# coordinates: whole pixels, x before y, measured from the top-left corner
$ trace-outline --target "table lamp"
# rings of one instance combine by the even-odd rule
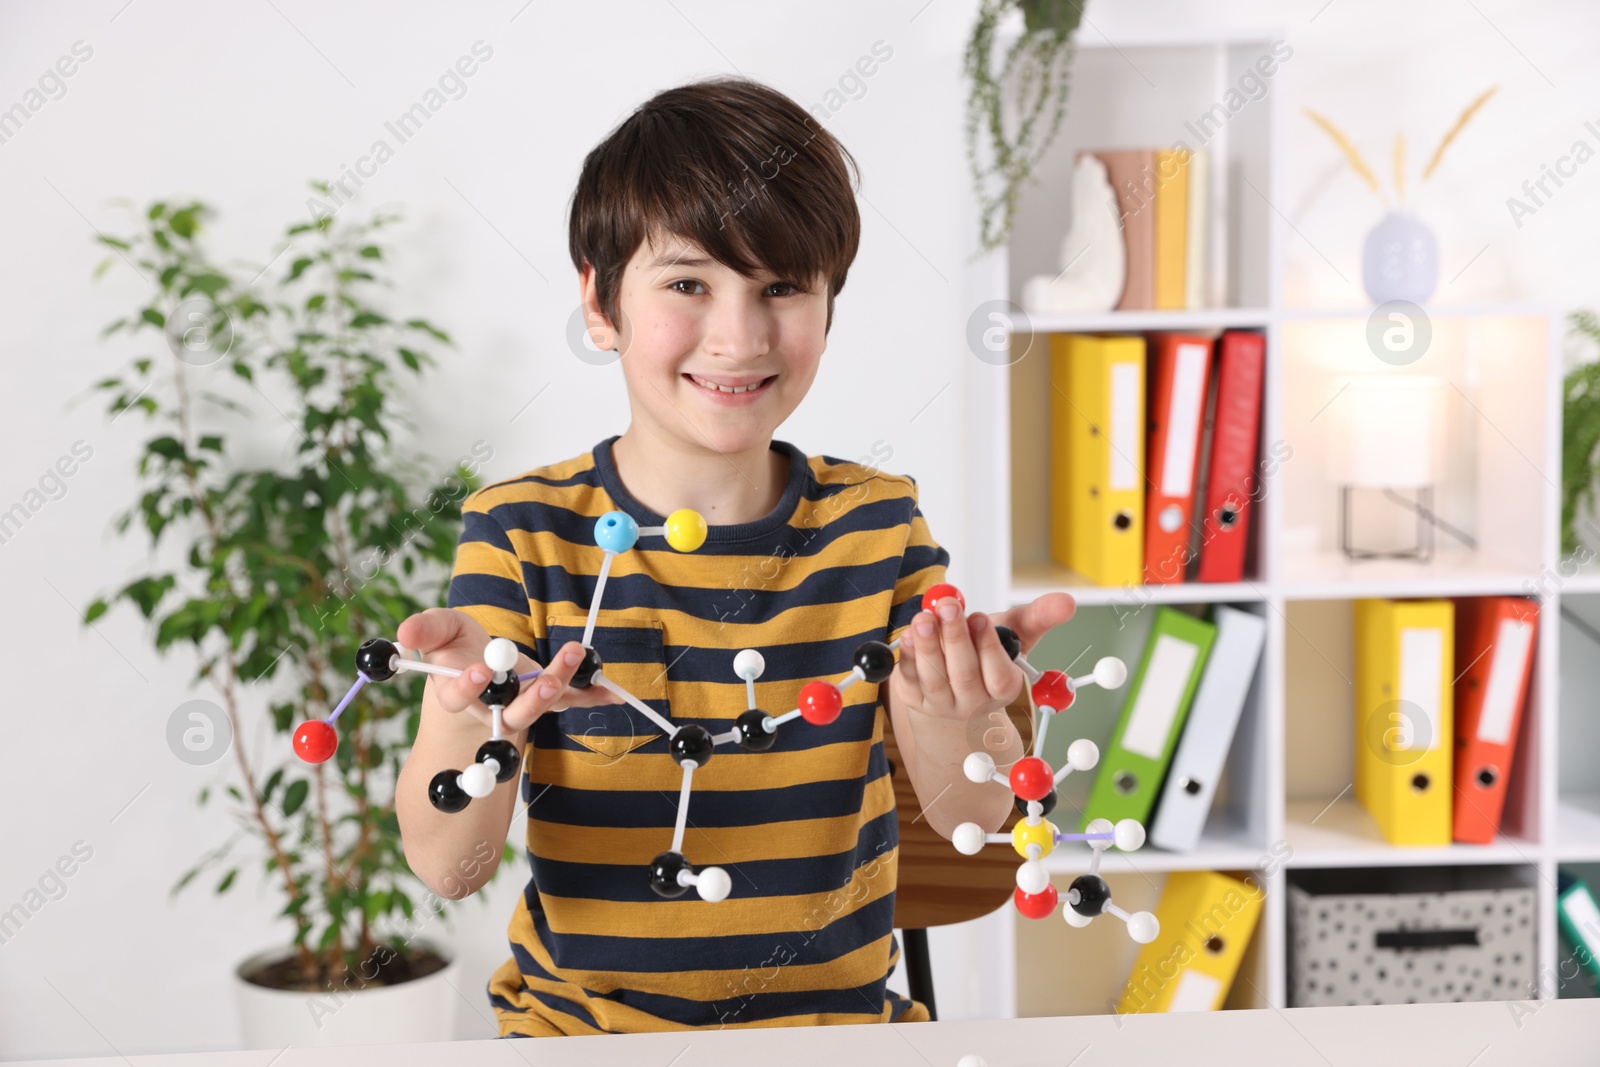
[[[1441,379],[1429,375],[1367,375],[1338,378],[1328,452],[1332,479],[1339,487],[1339,548],[1349,560],[1392,559],[1431,560],[1433,552],[1433,490],[1437,476],[1441,420]],[[1358,546],[1353,533],[1356,490],[1375,490],[1414,513],[1417,533],[1411,547],[1380,549]],[[1404,490],[1412,494],[1410,501],[1401,495]]]

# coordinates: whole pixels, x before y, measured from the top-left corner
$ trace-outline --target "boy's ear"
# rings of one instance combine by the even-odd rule
[[[600,351],[613,351],[619,347],[620,339],[600,308],[595,280],[596,272],[592,264],[585,263],[580,273],[580,300],[591,343]]]

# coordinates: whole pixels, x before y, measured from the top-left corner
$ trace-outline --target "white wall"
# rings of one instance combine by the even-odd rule
[[[808,451],[855,458],[881,438],[895,449],[889,469],[916,474],[928,519],[964,574],[964,487],[997,472],[965,470],[958,396],[971,359],[961,338],[973,297],[961,290],[963,259],[972,246],[958,57],[976,4],[965,0],[787,4],[783,17],[743,4],[694,0],[597,5],[305,3],[215,5],[177,0],[106,0],[92,4],[8,6],[0,15],[0,109],[8,107],[80,39],[94,54],[0,151],[0,294],[6,386],[0,399],[0,511],[17,501],[79,439],[94,455],[0,552],[8,667],[15,681],[0,758],[4,818],[0,908],[9,908],[81,839],[94,855],[0,952],[0,1057],[226,1048],[237,1039],[226,975],[236,960],[281,938],[276,890],[252,876],[222,899],[203,888],[168,902],[175,875],[228,832],[222,811],[194,807],[195,792],[230,765],[191,769],[168,753],[163,728],[173,708],[191,697],[189,661],[156,657],[135,615],[122,608],[86,631],[77,615],[143,564],[139,539],[115,539],[109,518],[131,502],[131,460],[146,431],[133,416],[109,425],[87,387],[140,349],[98,340],[99,328],[143,299],[144,285],[123,265],[93,284],[94,234],[130,228],[113,198],[201,197],[222,211],[210,245],[224,256],[263,265],[287,221],[303,214],[308,177],[334,178],[478,39],[495,50],[467,87],[370,179],[355,208],[401,203],[399,304],[448,328],[459,341],[416,404],[421,450],[444,466],[481,437],[496,448],[490,479],[575,454],[627,424],[620,380],[576,363],[562,337],[577,292],[565,249],[565,208],[583,152],[641,100],[668,85],[736,68],[813,105],[880,39],[895,51],[830,125],[863,165],[863,239],[811,403],[779,432]],[[1402,128],[1418,161],[1467,101],[1493,81],[1502,91],[1466,132],[1418,205],[1441,235],[1444,303],[1533,297],[1567,307],[1596,300],[1592,252],[1600,162],[1587,163],[1548,204],[1514,226],[1504,201],[1581,138],[1600,147],[1597,68],[1591,57],[1600,11],[1586,3],[1312,1],[1291,3],[1092,0],[1084,33],[1110,35],[1212,19],[1246,27],[1284,25],[1296,52],[1270,90],[1285,95],[1286,292],[1291,302],[1358,303],[1360,240],[1378,209],[1297,110],[1307,104],[1335,118],[1386,176],[1390,138]],[[481,986],[501,959],[517,878],[504,875],[483,901],[462,907],[453,934],[466,962],[461,1035],[492,1033]],[[969,984],[945,979],[978,946],[936,937],[946,1016],[977,1010]],[[286,450],[294,439],[267,409],[253,421]]]

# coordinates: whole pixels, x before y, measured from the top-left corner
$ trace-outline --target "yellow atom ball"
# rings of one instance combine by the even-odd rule
[[[1017,822],[1014,826],[1012,835],[1014,848],[1019,855],[1028,858],[1027,846],[1035,843],[1040,846],[1040,858],[1048,855],[1053,851],[1057,829],[1050,821],[1043,819],[1036,825],[1031,825],[1024,819]]]
[[[671,547],[680,552],[693,552],[701,546],[707,538],[708,528],[703,517],[693,509],[678,509],[667,517],[665,537]]]

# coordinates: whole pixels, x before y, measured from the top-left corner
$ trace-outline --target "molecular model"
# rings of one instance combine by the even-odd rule
[[[729,895],[732,880],[721,867],[692,867],[682,852],[694,772],[708,764],[717,745],[733,742],[749,753],[772,749],[778,727],[798,717],[817,727],[833,723],[843,711],[842,693],[859,681],[880,684],[892,673],[897,645],[869,639],[854,650],[852,671],[836,681],[813,680],[801,688],[796,709],[775,717],[756,707],[754,682],[765,670],[764,658],[753,648],[735,654],[732,670],[746,683],[747,707],[728,730],[715,735],[699,724],[674,724],[608,677],[592,640],[600,603],[613,557],[634,547],[640,536],[661,535],[676,552],[693,552],[703,544],[708,530],[702,516],[683,508],[670,515],[663,526],[640,527],[632,517],[618,510],[604,514],[595,524],[594,537],[604,553],[582,640],[586,655],[569,682],[575,689],[601,685],[638,711],[668,735],[670,755],[683,771],[675,831],[670,849],[656,856],[649,867],[650,886],[661,897],[676,898],[693,885],[703,900],[720,902]],[[520,684],[542,674],[542,670],[516,675],[517,647],[505,638],[494,638],[486,646],[484,663],[495,673],[479,698],[492,713],[491,739],[479,748],[474,765],[463,771],[441,770],[429,783],[429,798],[437,809],[453,814],[515,776],[519,767],[515,747],[503,737],[502,711],[520,692]],[[387,680],[406,670],[458,677],[460,670],[423,662],[419,652],[407,660],[398,644],[377,637],[364,643],[357,652],[357,680],[327,719],[303,722],[294,735],[294,750],[307,763],[330,759],[338,744],[334,721],[366,682]],[[928,607],[947,595],[961,596],[952,586],[935,586],[923,598]]]
[[[570,679],[572,688],[604,687],[643,715],[667,735],[670,755],[683,771],[672,846],[654,858],[649,867],[649,884],[658,896],[676,899],[692,885],[703,900],[718,902],[730,895],[731,879],[720,866],[692,866],[682,852],[694,772],[708,765],[718,744],[735,743],[746,752],[766,752],[775,745],[777,728],[799,717],[815,727],[833,723],[842,712],[844,691],[861,681],[879,685],[891,676],[900,642],[864,641],[854,650],[851,672],[834,681],[812,680],[800,688],[796,708],[775,717],[756,706],[754,682],[766,668],[761,652],[747,648],[733,656],[732,671],[746,683],[747,707],[726,731],[714,734],[696,723],[674,724],[604,674],[601,657],[591,642],[612,558],[633,548],[641,536],[662,536],[674,551],[691,552],[703,545],[708,531],[703,517],[690,509],[669,514],[664,526],[641,527],[626,512],[610,511],[597,520],[593,536],[604,553],[582,640],[584,659]],[[1030,820],[1013,835],[985,835],[977,824],[962,824],[954,838],[960,851],[973,855],[988,840],[1015,839],[1030,860],[1019,873],[1018,908],[1034,908],[1046,898],[1045,914],[1057,900],[1039,859],[1061,840],[1089,840],[1097,852],[1114,839],[1120,849],[1138,848],[1144,830],[1131,820],[1078,835],[1064,835],[1040,818],[1054,806],[1054,780],[1047,764],[1036,757],[1050,713],[1070,706],[1076,687],[1091,681],[1111,689],[1122,684],[1127,671],[1118,659],[1101,660],[1092,678],[1072,679],[1058,671],[1037,672],[1020,654],[1020,641],[1008,627],[995,627],[1006,653],[1027,673],[1042,720],[1032,759],[1019,760],[1008,779],[996,773],[992,759],[978,752],[969,757],[964,768],[969,778],[1011,782]],[[455,814],[517,775],[520,763],[515,746],[503,736],[502,714],[525,683],[543,672],[516,673],[517,647],[505,638],[493,638],[485,649],[484,662],[494,674],[479,698],[492,712],[491,737],[479,749],[471,768],[439,771],[428,784],[429,799],[439,811]],[[356,652],[357,680],[326,719],[301,723],[292,740],[296,754],[312,764],[330,759],[339,744],[334,722],[365,683],[385,681],[406,670],[458,677],[460,670],[423,661],[417,649],[410,659],[396,642],[374,637]],[[1071,746],[1067,770],[1091,768],[1099,758],[1095,746],[1085,739]],[[954,586],[940,583],[927,590],[920,605],[930,612],[940,600],[951,596],[965,609],[964,598]],[[1116,914],[1101,880],[1100,893],[1074,882],[1082,910],[1093,900]],[[1140,913],[1128,921],[1137,938],[1143,926]]]
[[[1111,902],[1109,885],[1097,874],[1104,851],[1113,845],[1122,852],[1138,850],[1145,842],[1145,830],[1137,820],[1091,820],[1084,833],[1064,833],[1046,818],[1058,803],[1056,787],[1070,772],[1091,770],[1099,761],[1098,747],[1087,738],[1076,739],[1068,748],[1066,765],[1057,772],[1040,756],[1051,719],[1074,704],[1078,688],[1091,683],[1109,690],[1121,687],[1127,679],[1127,668],[1121,660],[1110,656],[1099,659],[1091,675],[1075,679],[1058,670],[1040,671],[1028,662],[1014,633],[1004,627],[996,627],[1003,646],[1027,677],[1030,706],[1038,721],[1031,754],[1015,761],[1006,775],[999,772],[991,756],[981,751],[969,754],[963,764],[964,775],[974,783],[994,782],[1009,788],[1023,817],[1008,833],[987,834],[976,822],[958,824],[950,840],[963,855],[975,855],[988,843],[1010,843],[1023,860],[1017,871],[1014,905],[1023,916],[1039,920],[1053,913],[1060,897],[1042,860],[1063,841],[1084,841],[1094,850],[1087,873],[1073,879],[1061,914],[1074,927],[1085,927],[1097,916],[1108,912],[1125,921],[1131,939],[1144,945],[1159,934],[1159,923],[1151,912],[1128,913]]]

